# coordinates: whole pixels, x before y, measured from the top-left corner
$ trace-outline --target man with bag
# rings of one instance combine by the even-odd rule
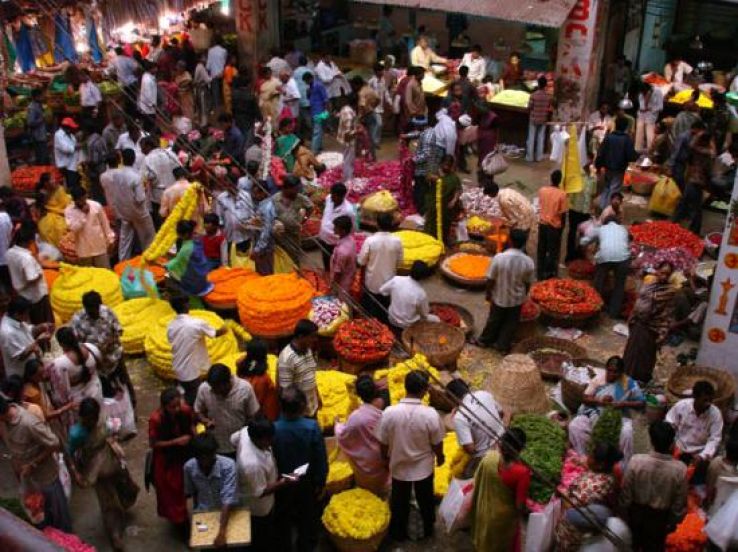
[[[613,193],[621,191],[625,173],[629,163],[637,160],[638,156],[631,136],[627,133],[628,121],[623,117],[618,117],[615,122],[615,131],[606,136],[600,147],[594,164],[598,170],[605,169],[605,188],[600,198],[600,208],[604,210],[610,202],[610,197]]]

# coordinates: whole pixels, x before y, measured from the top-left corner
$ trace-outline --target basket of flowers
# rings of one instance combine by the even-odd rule
[[[530,338],[520,342],[513,348],[513,353],[525,354],[532,358],[536,364],[544,378],[559,379],[562,375],[562,363],[570,361],[574,358],[582,358],[586,357],[586,350],[572,342],[568,340],[545,336],[537,336],[539,337]]]
[[[454,283],[470,287],[485,287],[487,280],[487,275],[492,258],[490,254],[470,253],[459,252],[446,257],[440,265],[440,270],[445,277]]]
[[[562,323],[574,324],[578,322],[586,321],[599,313],[603,305],[602,299],[595,289],[589,284],[585,282],[568,278],[553,278],[548,280],[537,282],[531,287],[530,298],[540,307],[543,314]]]
[[[419,321],[404,330],[402,334],[402,341],[405,348],[413,353],[422,353],[428,360],[430,364],[436,367],[454,367],[465,343],[465,333],[459,328],[441,322]]]
[[[345,491],[332,496],[322,516],[322,521],[334,546],[341,552],[376,552],[388,532],[390,516],[390,512],[388,504],[369,491],[357,488]]]
[[[387,360],[394,342],[394,335],[388,327],[373,319],[365,319],[348,321],[341,325],[336,332],[333,339],[333,344],[343,370],[356,373],[363,368],[375,366]]]

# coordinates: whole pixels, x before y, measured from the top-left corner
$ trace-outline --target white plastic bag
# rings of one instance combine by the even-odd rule
[[[726,550],[738,541],[738,492],[733,492],[730,497],[725,503],[711,518],[705,527],[704,531],[712,542],[722,550]]]
[[[467,223],[465,220],[459,222],[456,227],[456,238],[458,242],[464,242],[469,240],[468,228],[467,227]]]
[[[448,491],[442,500],[439,509],[439,514],[447,534],[451,534],[457,530],[465,528],[470,525],[470,515],[472,504],[474,485],[474,479],[461,480],[454,478],[449,485]]]
[[[561,503],[559,499],[551,499],[542,512],[532,513],[529,517],[525,541],[525,552],[545,552],[553,548],[555,531],[556,526],[559,520],[561,508]]]
[[[72,481],[67,467],[62,454],[56,452],[55,456],[58,464],[59,478],[68,502],[71,499],[72,487]]]
[[[109,420],[116,418],[120,420],[120,426],[117,431],[120,438],[124,438],[137,435],[137,431],[134,411],[127,388],[124,385],[113,398],[104,398],[104,413]]]

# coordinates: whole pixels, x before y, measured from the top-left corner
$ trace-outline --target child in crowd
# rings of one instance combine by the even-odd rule
[[[220,228],[220,221],[218,215],[214,213],[208,213],[203,217],[205,233],[202,237],[203,251],[210,271],[217,269],[222,265],[222,248],[225,238],[223,233]]]

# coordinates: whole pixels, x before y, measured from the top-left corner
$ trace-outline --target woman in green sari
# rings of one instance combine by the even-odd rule
[[[473,544],[477,552],[517,552],[521,550],[521,541],[520,522],[527,495],[531,477],[531,470],[518,459],[526,443],[526,434],[518,428],[510,428],[502,437],[499,444],[499,450],[492,450],[485,455],[476,472],[471,519],[471,534]]]
[[[287,172],[292,173],[295,163],[295,153],[301,141],[294,133],[293,123],[291,119],[282,119],[279,124],[279,135],[276,140],[275,151],[276,155],[283,160]]]
[[[424,232],[445,243],[449,242],[451,224],[457,217],[459,210],[459,200],[462,186],[460,180],[454,171],[454,157],[446,154],[442,159],[440,165],[440,177],[432,176],[425,197],[425,219]]]

